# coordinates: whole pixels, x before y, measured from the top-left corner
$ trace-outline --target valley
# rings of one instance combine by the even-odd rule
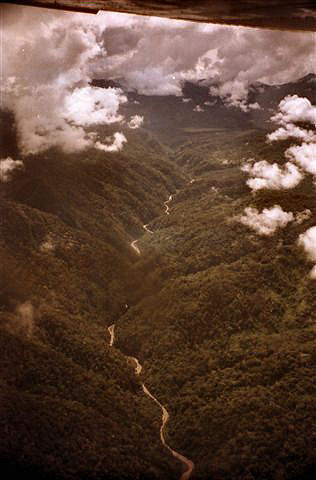
[[[55,148],[24,158],[24,170],[16,171],[12,181],[1,185],[1,313],[1,428],[5,433],[0,450],[5,474],[23,478],[28,472],[34,480],[46,479],[75,480],[123,479],[128,480],[291,480],[312,478],[315,465],[315,404],[313,378],[315,371],[315,283],[307,277],[310,267],[296,240],[316,219],[315,188],[311,177],[307,177],[290,192],[270,189],[252,193],[246,183],[247,174],[240,169],[247,159],[265,160],[282,165],[290,141],[268,144],[265,137],[273,128],[266,120],[268,108],[275,108],[294,85],[260,89],[253,101],[262,101],[263,109],[247,113],[228,108],[221,102],[208,111],[195,113],[189,103],[214,102],[203,86],[185,85],[184,94],[192,100],[183,104],[181,97],[144,96],[129,92],[129,102],[120,107],[126,116],[142,110],[145,120],[141,129],[121,128],[128,141],[120,152],[106,153],[93,149],[70,155]],[[262,210],[277,204],[296,215],[308,208],[312,215],[302,223],[292,223],[268,237],[260,236],[237,219],[248,205]],[[1,145],[1,156],[16,155],[18,149],[13,120],[8,112],[1,112],[1,125],[7,134]],[[101,138],[114,134],[114,126],[99,127]],[[309,78],[296,86],[308,94]]]

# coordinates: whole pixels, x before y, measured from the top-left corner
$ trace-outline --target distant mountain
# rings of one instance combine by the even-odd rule
[[[257,83],[251,86],[249,90],[248,103],[258,103],[261,109],[244,112],[238,108],[225,105],[221,98],[211,95],[208,87],[200,83],[185,82],[182,89],[183,97],[178,97],[171,95],[162,96],[140,95],[135,92],[127,92],[128,102],[120,107],[124,116],[139,114],[144,116],[144,127],[156,132],[163,130],[167,133],[174,129],[196,126],[198,128],[253,128],[266,129],[269,119],[277,109],[279,102],[287,95],[295,94],[309,98],[312,102],[316,104],[316,75],[310,74],[295,82],[279,85],[268,85]],[[104,88],[112,87],[121,88],[117,80],[93,80],[92,85]]]

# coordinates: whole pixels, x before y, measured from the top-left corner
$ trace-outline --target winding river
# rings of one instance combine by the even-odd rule
[[[173,198],[173,195],[170,195],[167,201],[164,202],[165,210],[165,212],[168,216],[170,213],[169,211],[170,209],[168,204],[172,201]]]
[[[130,245],[139,256],[141,253],[139,247],[135,244],[139,241],[137,240],[133,240],[135,241],[132,241]]]
[[[153,234],[154,232],[148,228],[148,224],[144,225],[143,226],[143,227],[145,230],[146,231],[149,233]]]
[[[165,448],[167,448],[175,458],[176,458],[183,464],[184,470],[179,480],[189,480],[190,477],[194,468],[194,463],[189,459],[172,449],[166,442],[164,436],[164,432],[165,428],[170,416],[167,410],[159,401],[148,389],[144,383],[142,383],[142,388],[145,394],[159,406],[162,412],[162,423],[160,429],[160,436],[161,442]],[[131,361],[135,366],[135,374],[140,375],[142,371],[142,366],[139,361],[136,357],[128,356],[127,359]],[[113,324],[108,327],[108,332],[110,336],[109,346],[111,347],[114,345],[115,337],[115,324]],[[168,216],[170,213],[170,209],[168,204],[172,201],[174,195],[170,195],[167,201],[164,202],[165,212]],[[132,241],[130,245],[135,252],[139,255],[141,255],[141,251],[137,245],[138,239]],[[146,232],[153,234],[154,232],[148,228],[148,224],[142,226]]]
[[[159,401],[148,389],[144,383],[142,383],[142,388],[145,394],[159,406],[162,412],[162,423],[160,429],[160,436],[161,442],[165,448],[167,448],[175,458],[176,458],[182,463],[185,468],[185,470],[180,477],[179,480],[189,480],[192,473],[194,467],[194,463],[190,460],[184,456],[172,449],[166,442],[164,436],[164,430],[170,416],[167,410]],[[135,374],[140,375],[142,371],[142,366],[137,358],[131,356],[127,356],[127,359],[134,363],[135,367]],[[107,328],[110,336],[110,340],[109,344],[112,348],[115,340],[115,324],[113,324]]]

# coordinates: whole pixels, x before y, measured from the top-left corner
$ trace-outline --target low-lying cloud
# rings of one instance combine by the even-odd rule
[[[10,23],[11,7],[4,10],[9,13],[7,20],[4,24],[4,47],[7,54],[4,60],[3,70],[5,74],[5,80],[2,86],[3,107],[13,110],[18,132],[20,150],[23,155],[35,154],[56,146],[68,153],[96,147],[96,143],[102,144],[96,132],[87,132],[86,127],[100,124],[107,125],[122,121],[123,117],[119,113],[119,107],[128,100],[119,88],[99,88],[90,86],[91,78],[90,63],[106,53],[101,38],[103,28],[86,16],[51,12],[18,7],[12,7],[12,12],[20,13],[19,20]]]
[[[298,145],[292,146],[287,149],[285,153],[286,157],[294,162],[298,165],[307,173],[314,175],[316,175],[316,143],[303,143],[302,145]]]
[[[4,183],[9,182],[12,178],[12,174],[15,170],[19,169],[23,169],[24,165],[22,161],[20,160],[14,160],[10,157],[5,158],[7,159],[1,159],[0,162],[0,182]]]
[[[279,112],[270,119],[276,123],[283,125],[294,124],[300,122],[306,122],[311,124],[315,126],[316,122],[316,108],[311,103],[309,99],[295,95],[287,95],[279,104]]]
[[[274,205],[273,207],[269,208],[264,208],[260,214],[256,208],[250,207],[245,208],[244,215],[239,216],[239,221],[243,224],[254,230],[258,234],[264,236],[270,236],[274,234],[277,229],[286,227],[286,225],[294,220],[294,216],[292,212],[284,212],[282,208],[278,205]]]
[[[144,117],[139,115],[135,115],[131,117],[129,122],[128,123],[128,127],[132,129],[136,129],[140,127],[143,123],[144,121]]]
[[[303,128],[293,122],[311,125],[316,119],[316,109],[307,98],[292,95],[284,98],[279,105],[279,112],[272,117],[271,120],[283,125],[273,132],[267,135],[267,141],[269,142],[294,138],[299,141],[304,142],[299,145],[293,145],[285,151],[285,156],[288,160],[282,168],[277,163],[271,164],[264,160],[252,164],[249,162],[242,166],[243,171],[249,173],[251,178],[246,181],[247,185],[254,191],[266,188],[275,190],[280,189],[288,189],[296,187],[299,184],[306,174],[316,175],[316,134],[314,130]]]
[[[267,140],[270,142],[277,141],[286,140],[290,138],[294,138],[301,141],[308,142],[316,142],[316,135],[314,131],[301,128],[291,123],[283,127],[279,128],[273,132],[267,135]]]
[[[292,162],[288,162],[282,167],[275,163],[271,164],[264,160],[255,163],[252,165],[248,163],[241,167],[242,171],[247,172],[252,178],[248,179],[246,183],[253,191],[264,189],[273,189],[273,190],[294,188],[302,180],[303,176],[297,167]]]
[[[309,260],[316,262],[316,226],[313,226],[299,236],[298,241],[299,246],[301,246],[304,250]],[[310,272],[310,276],[312,279],[316,279],[316,263]]]
[[[282,126],[267,136],[267,141],[270,142],[289,139],[287,138],[294,138],[300,141],[309,142],[316,142],[316,135],[315,131],[309,128],[316,126],[316,107],[311,104],[310,100],[304,97],[300,97],[297,95],[288,95],[279,104],[278,109],[278,113],[271,117],[271,121]],[[310,126],[306,128],[303,128],[299,125],[303,123]]]
[[[15,335],[20,335],[29,337],[33,334],[35,326],[35,308],[29,300],[25,302],[17,305],[14,315],[7,321],[6,327],[9,331],[11,333]]]
[[[113,137],[113,139],[112,143],[108,145],[100,142],[98,141],[96,142],[95,147],[100,150],[107,152],[115,152],[119,151],[123,148],[123,144],[128,141],[127,140],[125,136],[122,132],[116,132]],[[107,140],[111,141],[111,137]]]
[[[123,117],[117,113],[121,103],[126,103],[126,98],[120,89],[105,89],[88,86],[71,90],[72,85],[58,88],[58,79],[51,85],[42,85],[34,89],[33,87],[23,90],[23,94],[10,97],[10,101],[14,112],[19,135],[19,144],[21,151],[24,155],[35,154],[46,150],[52,147],[58,147],[67,153],[76,152],[89,148],[94,148],[97,140],[97,134],[93,132],[87,132],[85,127],[100,124],[106,125],[121,121]]]
[[[193,109],[194,112],[204,112],[204,110],[200,105],[196,105]]]
[[[77,125],[86,126],[98,124],[110,124],[122,121],[124,117],[118,113],[118,111],[120,104],[127,102],[127,98],[119,88],[109,88],[105,89],[95,87],[87,86],[82,88],[76,88],[65,97],[64,104],[65,111],[64,113],[64,117],[68,122],[72,122]]]
[[[310,209],[306,209],[296,214],[296,218],[295,222],[296,224],[300,224],[309,219],[312,215],[312,213]]]

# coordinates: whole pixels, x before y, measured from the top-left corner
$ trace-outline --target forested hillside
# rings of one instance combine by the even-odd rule
[[[146,234],[139,243],[145,257],[156,256],[158,265],[152,273],[153,281],[164,276],[160,292],[143,299],[120,318],[117,331],[120,349],[130,355],[136,355],[144,366],[144,379],[168,407],[173,419],[168,426],[168,441],[195,462],[195,479],[275,479],[310,478],[308,472],[315,460],[315,446],[312,426],[315,422],[315,402],[313,381],[315,370],[315,285],[306,276],[308,266],[295,241],[298,235],[315,222],[315,200],[312,182],[307,182],[291,193],[293,211],[297,213],[312,205],[312,216],[303,224],[296,224],[268,238],[261,238],[234,219],[249,202],[260,208],[276,204],[289,206],[289,194],[277,192],[260,194],[254,200],[245,186],[244,174],[240,170],[241,157],[255,154],[271,160],[279,156],[274,147],[267,147],[259,135],[250,131],[235,137],[223,133],[221,146],[214,145],[206,131],[190,137],[191,149],[184,148],[186,159],[193,151],[190,172],[195,181],[177,194],[170,204],[170,215],[158,219],[149,225],[154,235]],[[176,158],[180,163],[184,160],[181,151]],[[204,155],[197,155],[204,148]]]
[[[177,471],[177,464],[163,451],[157,432],[159,425],[159,411],[141,395],[132,370],[119,350],[110,349],[107,327],[121,315],[129,298],[126,285],[134,277],[134,288],[144,281],[132,275],[136,257],[130,246],[131,239],[143,231],[142,224],[162,212],[161,202],[168,192],[183,184],[183,179],[168,158],[168,151],[148,133],[130,132],[131,147],[122,154],[98,154],[94,151],[74,156],[51,150],[44,155],[30,156],[24,162],[24,170],[15,172],[13,181],[1,185],[1,414],[1,451],[2,469],[6,476],[16,474],[23,476],[28,472],[34,478],[165,478]],[[6,143],[9,136],[3,136],[2,155],[15,155],[15,137],[11,134],[10,144]],[[2,124],[8,132],[14,130],[11,116],[2,112]]]
[[[260,88],[254,85],[252,102],[259,102],[262,108],[247,113],[227,106],[212,97],[205,87],[186,83],[182,97],[147,96],[129,92],[129,101],[120,108],[125,115],[144,114],[144,125],[139,129],[121,128],[128,141],[121,151],[108,153],[94,149],[68,154],[56,148],[23,158],[24,167],[13,171],[11,181],[1,184],[0,346],[1,352],[1,459],[5,476],[30,474],[33,479],[179,479],[181,465],[160,442],[161,411],[141,390],[143,380],[171,415],[164,433],[168,444],[194,462],[193,480],[288,480],[312,478],[315,471],[315,337],[316,283],[307,276],[311,266],[297,240],[316,220],[315,186],[313,176],[307,176],[291,190],[271,188],[253,192],[249,187],[247,170],[240,168],[251,158],[284,166],[284,153],[294,142],[290,139],[268,144],[265,136],[275,128],[267,120],[285,95],[294,94],[293,85]],[[292,212],[292,221],[269,236],[259,235],[239,219],[247,207],[261,211],[277,205]],[[1,157],[19,157],[13,116],[7,111],[1,112]],[[308,76],[295,87],[312,101],[314,77]],[[144,367],[139,378],[125,355],[136,356]],[[101,139],[114,134],[114,126],[97,127]],[[116,339],[112,348],[107,328],[115,323]],[[141,255],[130,247],[135,238]],[[198,104],[205,111],[193,111]],[[164,204],[172,194],[167,210]]]

